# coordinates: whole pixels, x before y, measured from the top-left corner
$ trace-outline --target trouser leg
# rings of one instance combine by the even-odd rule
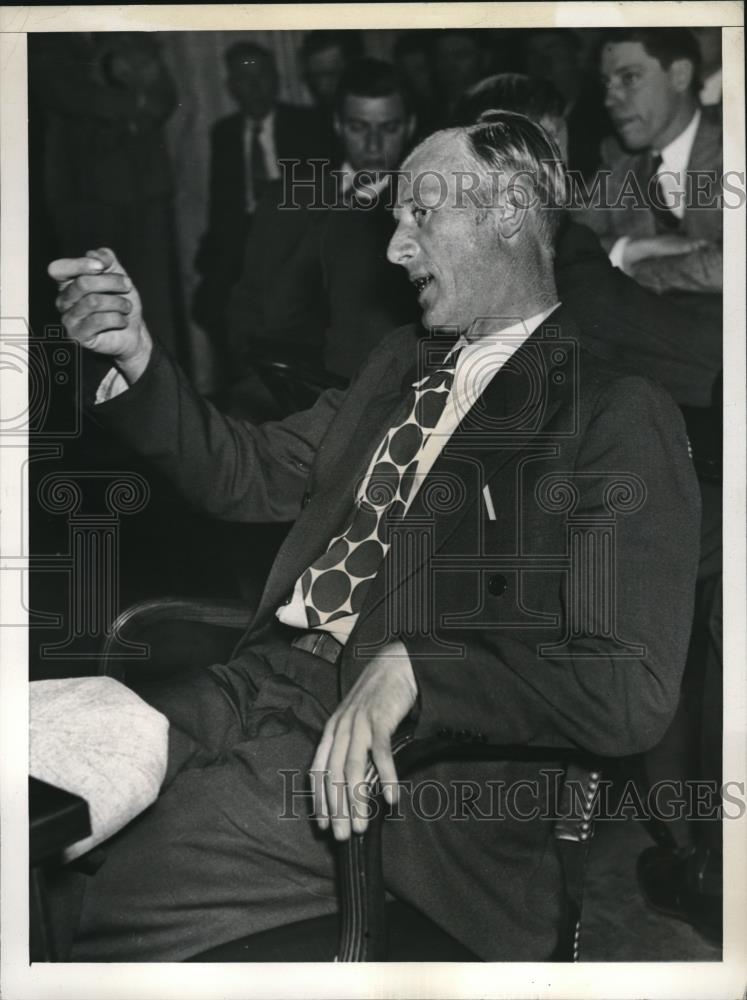
[[[105,845],[104,863],[87,881],[72,959],[80,961],[175,961],[248,934],[337,910],[334,857],[328,837],[320,835],[310,819],[306,775],[325,722],[336,700],[335,668],[301,651],[288,652],[287,645],[247,651],[238,662],[205,671],[205,676],[181,688],[152,690],[152,703],[168,715],[174,735],[170,744],[168,782],[155,804]]]

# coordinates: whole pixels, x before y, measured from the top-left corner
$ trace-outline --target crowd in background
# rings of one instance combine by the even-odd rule
[[[454,122],[459,99],[482,80],[497,73],[514,72],[547,82],[553,89],[568,134],[565,150],[569,167],[590,183],[618,141],[601,86],[598,30],[532,29],[522,30],[341,31],[221,33],[220,40],[207,33],[104,33],[37,35],[30,38],[30,127],[32,183],[32,254],[36,246],[39,260],[81,252],[91,246],[114,245],[141,288],[148,318],[162,342],[178,356],[202,391],[215,390],[237,371],[228,344],[243,323],[247,342],[262,338],[255,314],[229,318],[232,292],[240,276],[254,216],[264,197],[273,197],[282,160],[328,158],[339,169],[350,159],[351,130],[341,133],[339,87],[345,68],[365,58],[354,87],[375,94],[376,84],[366,87],[365,74],[381,75],[383,62],[397,75],[389,90],[400,90],[411,125],[395,149],[399,162],[413,143],[431,131]],[[701,54],[698,83],[702,103],[720,103],[720,36],[717,28],[697,31]],[[334,348],[330,367],[349,377],[353,357],[336,361]],[[317,345],[316,319],[308,336],[309,349]]]

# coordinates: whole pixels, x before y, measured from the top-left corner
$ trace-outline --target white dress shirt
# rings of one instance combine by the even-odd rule
[[[405,504],[405,515],[428,473],[455,431],[490,382],[509,359],[557,307],[557,303],[548,309],[531,317],[525,321],[519,320],[497,332],[486,333],[472,343],[463,337],[458,340],[450,355],[460,349],[451,390],[440,419],[433,430],[425,437],[418,456],[413,486]],[[299,577],[289,603],[281,606],[276,613],[279,620],[286,624],[305,630],[309,629],[301,582]],[[341,643],[345,643],[357,621],[357,613],[317,627],[333,634]],[[380,450],[380,445],[375,449],[367,471],[356,496],[356,504],[363,498]],[[491,520],[495,515],[493,510],[487,509]],[[388,427],[382,438],[382,443],[390,431]],[[486,497],[486,505],[493,502]],[[385,543],[385,559],[388,547]]]
[[[700,109],[696,109],[692,119],[685,129],[660,151],[661,163],[657,171],[662,202],[678,220],[684,218],[686,208],[687,170],[695,138],[702,116]],[[609,254],[609,258],[614,267],[622,268],[623,254],[630,237],[624,236],[615,242]]]
[[[259,144],[263,152],[266,177],[270,180],[280,179],[280,170],[278,164],[274,130],[275,110],[268,113],[262,121],[259,136]],[[251,213],[256,209],[256,199],[252,187],[252,139],[256,123],[253,119],[246,118],[244,128],[244,155],[246,186],[246,212]]]
[[[700,101],[701,105],[708,107],[719,105],[722,101],[722,69],[719,68],[704,79],[700,94]]]

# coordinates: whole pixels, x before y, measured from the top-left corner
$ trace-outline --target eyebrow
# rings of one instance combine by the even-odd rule
[[[627,64],[620,67],[616,67],[612,72],[613,75],[628,71],[635,69],[643,69],[645,64],[639,63],[630,63],[632,64]],[[606,74],[601,74],[606,77],[612,74]]]

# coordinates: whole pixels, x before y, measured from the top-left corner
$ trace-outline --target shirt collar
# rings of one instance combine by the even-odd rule
[[[660,151],[663,166],[668,170],[678,173],[682,173],[687,169],[695,137],[701,118],[701,110],[697,108],[688,126],[674,139]]]
[[[501,348],[501,354],[513,354],[550,315],[561,304],[557,302],[550,307],[524,320],[520,319],[499,330],[486,333],[476,340],[470,342],[464,335],[460,336],[447,356],[447,360],[452,354],[463,349],[462,357],[467,353],[472,356],[476,353],[489,350],[494,353],[497,348]]]
[[[274,126],[275,114],[275,110],[273,109],[261,120],[260,129],[260,136],[264,137],[271,133]],[[256,123],[255,119],[247,117],[245,120],[245,126],[248,133],[251,133]]]

